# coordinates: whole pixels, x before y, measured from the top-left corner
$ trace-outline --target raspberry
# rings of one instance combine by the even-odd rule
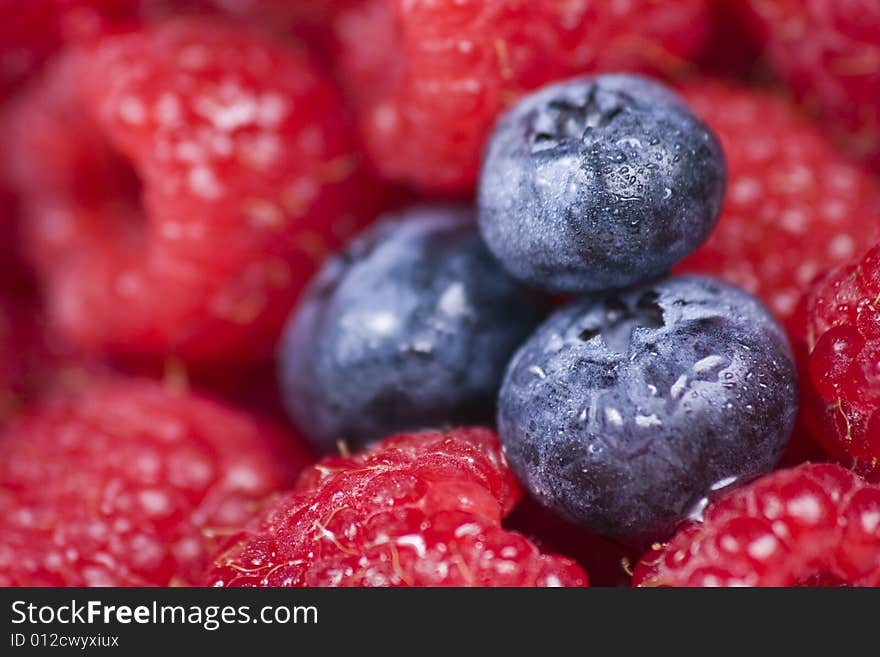
[[[840,157],[817,129],[800,118],[794,108],[769,93],[711,82],[703,82],[684,87],[683,96],[719,135],[726,154],[728,169],[727,197],[718,224],[707,242],[676,269],[682,272],[698,272],[719,276],[760,297],[787,324],[803,291],[814,277],[829,266],[845,262],[874,241],[879,229],[876,219],[880,210],[880,189],[869,176]]]
[[[586,585],[586,577],[580,567],[568,559],[541,554],[525,537],[501,528],[501,517],[509,513],[521,494],[502,456],[497,437],[490,430],[474,428],[396,436],[365,452],[349,458],[328,458],[304,472],[296,489],[283,497],[238,535],[217,555],[204,583],[215,586],[515,586]]]
[[[239,527],[263,497],[287,485],[308,457],[296,445],[251,417],[199,396],[172,393],[157,384],[131,378],[94,383],[83,393],[56,399],[20,418],[0,443],[0,585],[159,585],[194,581],[201,573],[207,555],[227,527]]]
[[[808,427],[826,449],[864,474],[876,474],[880,469],[880,372],[877,365],[880,352],[880,308],[877,304],[880,297],[880,245],[876,245],[859,261],[832,270],[814,282],[800,306],[795,329],[795,341],[805,370],[802,412]]]
[[[819,118],[856,155],[867,157],[880,172],[880,114],[876,101],[880,94],[880,4],[870,0],[858,0],[843,2],[836,0],[749,0],[748,4],[770,61],[806,108]]]
[[[64,44],[89,37],[99,33],[113,23],[133,17],[140,2],[145,0],[26,0],[0,0],[0,98],[9,94],[29,75],[35,73],[50,55]]]
[[[880,586],[880,488],[869,484],[848,470],[832,464],[806,464],[793,469],[778,471],[727,494],[706,508],[702,522],[685,527],[665,546],[645,556],[636,569],[634,583],[643,586],[778,586],[842,584],[860,586]]]
[[[548,82],[583,72],[603,70],[668,70],[681,64],[680,58],[691,54],[701,45],[708,21],[703,0],[685,0],[673,3],[656,0],[639,0],[622,3],[589,3],[554,0],[527,2],[520,0],[367,0],[335,17],[339,66],[360,111],[362,128],[373,163],[386,178],[433,192],[468,193],[476,181],[482,147],[496,117],[522,94]]]
[[[9,130],[9,166],[22,196],[31,254],[47,292],[50,316],[67,338],[89,350],[148,357],[172,353],[188,361],[245,360],[271,352],[287,312],[324,253],[333,249],[371,213],[366,181],[358,175],[358,159],[338,96],[301,51],[285,49],[246,31],[195,20],[181,20],[101,40],[96,45],[69,53],[19,105]]]

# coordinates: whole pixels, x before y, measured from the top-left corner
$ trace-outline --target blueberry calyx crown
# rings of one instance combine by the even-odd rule
[[[611,92],[600,88],[598,84],[591,84],[584,94],[582,100],[570,99],[557,99],[549,101],[543,110],[537,110],[532,118],[530,139],[533,153],[557,147],[562,143],[582,140],[593,129],[607,126],[616,117],[623,112],[627,102],[632,100],[624,94]]]

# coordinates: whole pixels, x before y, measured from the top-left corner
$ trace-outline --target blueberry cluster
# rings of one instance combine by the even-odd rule
[[[792,431],[797,399],[795,371],[785,333],[761,303],[738,288],[708,278],[667,276],[670,267],[698,247],[712,230],[722,204],[726,177],[723,153],[715,136],[672,91],[638,75],[601,75],[554,84],[526,97],[499,120],[486,148],[476,212],[460,207],[415,208],[375,225],[324,267],[290,318],[280,350],[281,384],[289,413],[313,444],[330,450],[341,440],[357,446],[396,432],[497,418],[499,434],[511,467],[530,494],[565,517],[611,538],[639,542],[666,535],[684,518],[698,511],[712,491],[772,470]],[[584,293],[541,323],[545,306],[536,293]]]

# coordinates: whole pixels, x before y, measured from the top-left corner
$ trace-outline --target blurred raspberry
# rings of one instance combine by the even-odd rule
[[[29,76],[38,71],[49,56],[64,45],[90,38],[101,33],[115,23],[133,19],[139,6],[150,0],[0,0],[0,99],[6,96]]]
[[[789,321],[801,294],[813,278],[829,266],[845,262],[872,244],[880,232],[880,189],[873,178],[841,157],[817,129],[800,117],[795,109],[771,93],[704,80],[684,87],[683,96],[717,133],[722,142],[728,164],[728,192],[718,225],[706,243],[676,268],[681,272],[700,272],[721,277],[759,296],[785,323]]]
[[[171,354],[189,361],[247,361],[271,354],[284,317],[321,258],[372,217],[375,192],[360,172],[359,159],[339,97],[301,51],[284,48],[245,30],[187,19],[116,36],[66,54],[51,70],[47,78],[19,100],[7,132],[6,164],[21,196],[30,252],[46,291],[51,319],[70,341],[88,350],[155,358]]]
[[[265,496],[289,485],[298,470],[310,461],[308,454],[286,437],[246,414],[194,395],[170,391],[157,384],[133,379],[109,380],[90,386],[79,394],[63,396],[34,409],[17,421],[0,442],[0,585],[34,586],[157,585],[192,582],[199,577],[207,555],[231,527],[237,527],[254,513]]]
[[[866,158],[880,171],[880,109],[877,102],[880,97],[880,4],[874,0],[748,0],[744,5],[751,9],[751,17],[766,48],[768,58],[807,109],[822,120],[822,127],[836,135],[853,154]]]

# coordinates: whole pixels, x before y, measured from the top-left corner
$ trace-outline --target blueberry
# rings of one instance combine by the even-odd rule
[[[490,249],[513,276],[529,284],[556,292],[586,292],[626,286],[648,280],[662,274],[701,244],[715,225],[723,199],[726,173],[723,151],[715,136],[671,90],[640,76],[618,74],[579,78],[555,84],[527,96],[498,122],[486,150],[479,186],[479,225]]]
[[[777,462],[792,430],[797,404],[796,374],[784,332],[758,300],[739,289],[707,277],[676,277],[622,291],[587,296],[552,314],[517,352],[509,365],[499,395],[498,430],[509,462],[522,483],[539,501],[566,517],[607,537],[639,543],[666,535],[717,488],[768,472]]]
[[[543,318],[542,305],[502,270],[481,241],[472,209],[441,207],[412,209],[401,217],[384,220],[354,240],[343,254],[327,262],[288,321],[280,350],[280,375],[285,406],[293,420],[316,446],[331,451],[340,438],[355,446],[401,431],[493,420],[497,392],[507,361]]]

